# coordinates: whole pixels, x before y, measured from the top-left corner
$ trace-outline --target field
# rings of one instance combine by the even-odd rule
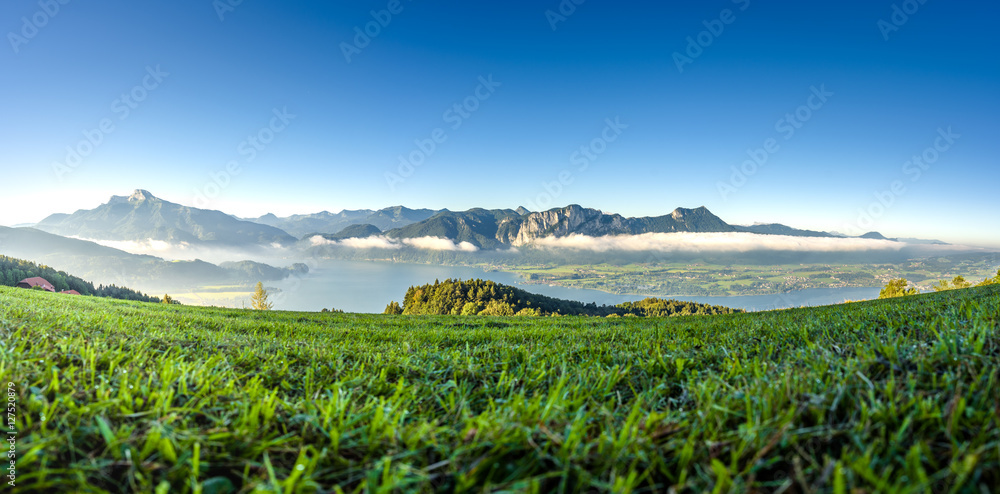
[[[1000,289],[995,286],[889,300],[761,313],[656,319],[422,317],[249,311],[137,303],[0,288],[1,373],[8,386],[8,438],[16,455],[15,485],[20,492],[247,492],[257,489],[278,492],[576,492],[989,492],[1000,483]]]
[[[893,264],[784,264],[766,265],[744,264],[717,264],[701,261],[666,263],[573,265],[544,264],[530,265],[486,265],[486,267],[520,274],[529,282],[552,284],[561,286],[599,290],[611,293],[659,296],[722,296],[767,295],[812,288],[883,287],[890,279],[903,277],[914,283],[921,291],[932,291],[938,281],[960,275],[977,282],[996,273],[996,254],[974,255],[919,259]]]

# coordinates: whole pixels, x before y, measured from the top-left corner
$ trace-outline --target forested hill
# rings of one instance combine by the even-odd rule
[[[662,317],[660,316],[728,314],[744,311],[726,307],[671,300],[651,298],[636,302],[628,302],[614,306],[587,304],[535,294],[517,288],[487,280],[476,279],[463,281],[448,279],[442,282],[436,280],[433,284],[411,287],[407,290],[402,307],[396,302],[391,302],[384,313],[391,314],[424,315],[452,315],[537,316],[562,315]]]
[[[137,301],[158,302],[159,299],[128,288],[111,285],[107,286],[101,285],[96,287],[90,282],[47,266],[40,266],[32,262],[0,255],[0,285],[13,287],[21,280],[33,277],[41,277],[53,284],[55,291],[74,290],[83,295],[94,296]]]

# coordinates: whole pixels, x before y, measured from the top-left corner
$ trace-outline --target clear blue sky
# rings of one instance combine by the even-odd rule
[[[0,159],[5,185],[0,202],[0,225],[33,222],[52,212],[94,207],[114,195],[142,187],[165,199],[250,216],[403,205],[454,209],[580,204],[626,215],[660,215],[679,207],[705,206],[731,223],[776,222],[821,230],[878,230],[886,234],[1000,246],[1000,165],[1000,77],[998,3],[927,1],[905,19],[893,7],[910,9],[916,2],[886,1],[796,2],[789,1],[635,2],[586,1],[559,19],[560,1],[394,2],[245,1],[229,10],[227,0],[186,2],[109,0],[94,3],[72,0],[51,15],[35,0],[0,3],[0,109]],[[403,181],[388,185],[386,173],[399,173],[399,157],[419,150],[414,140],[442,140]],[[773,151],[746,181],[732,172],[770,137]],[[378,34],[345,58],[345,48],[373,19],[371,11],[398,11],[367,29]],[[101,142],[74,167],[67,165],[67,146],[88,152],[84,130]],[[210,179],[235,159],[241,169],[216,193]],[[809,118],[791,135],[779,120],[797,112]],[[582,169],[581,145],[602,151]],[[922,153],[933,159],[924,170],[905,162]],[[685,50],[703,32],[701,53]],[[876,213],[858,226],[861,207]],[[814,87],[834,94],[810,99]],[[950,127],[959,138],[936,139]],[[675,52],[690,58],[679,71]],[[608,119],[628,126],[605,131]],[[874,206],[879,190],[889,207]],[[254,148],[249,135],[270,141]],[[500,86],[478,88],[489,77]],[[284,109],[295,118],[275,119]],[[452,109],[463,102],[475,111]]]

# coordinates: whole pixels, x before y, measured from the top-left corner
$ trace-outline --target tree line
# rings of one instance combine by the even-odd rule
[[[390,302],[385,309],[384,314],[424,315],[537,316],[574,315],[609,317],[657,317],[681,315],[699,315],[728,314],[744,311],[726,307],[690,302],[652,298],[610,306],[566,300],[535,294],[513,287],[482,279],[462,280],[447,279],[443,282],[437,280],[432,284],[408,287],[402,305],[395,301]]]
[[[950,280],[941,280],[931,287],[937,292],[969,288],[974,286],[979,287],[1000,284],[1000,269],[998,269],[996,276],[992,278],[988,277],[975,284],[967,280],[962,276],[957,276]],[[911,286],[910,282],[906,278],[891,279],[887,284],[880,292],[878,299],[901,297],[918,294],[919,290],[915,286]]]
[[[56,291],[75,290],[82,295],[148,302],[160,302],[159,298],[150,296],[128,288],[114,285],[99,285],[95,287],[91,282],[44,265],[39,265],[33,262],[0,255],[0,286],[7,286],[14,287],[23,279],[34,277],[44,278],[52,284]]]

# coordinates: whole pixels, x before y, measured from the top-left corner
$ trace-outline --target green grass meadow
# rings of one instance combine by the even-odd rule
[[[887,300],[749,314],[661,318],[507,318],[262,312],[115,301],[0,287],[0,382],[13,384],[15,434],[17,492],[541,492],[829,492],[980,493],[1000,490],[1000,287],[994,286]]]

